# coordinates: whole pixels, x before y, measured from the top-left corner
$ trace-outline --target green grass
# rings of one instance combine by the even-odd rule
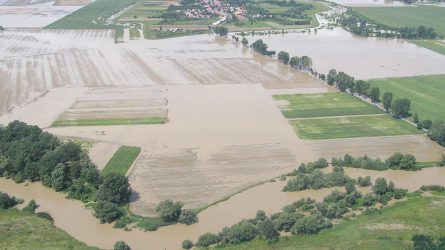
[[[343,93],[333,92],[335,93],[311,94],[281,95],[274,96],[275,99],[280,100],[288,100],[289,105],[282,108],[283,115],[287,118],[296,118],[317,117],[334,116],[357,115],[376,114],[383,113],[378,107],[365,103],[350,95]]]
[[[78,241],[60,229],[56,228],[50,221],[39,217],[32,213],[28,213],[11,209],[6,210],[0,209],[0,249],[45,249],[49,250],[64,249],[97,249],[88,246]]]
[[[445,208],[445,197],[427,197],[415,196],[389,207],[383,208],[381,213],[377,213],[362,215],[353,220],[345,221],[315,235],[301,236],[290,236],[287,241],[283,236],[277,243],[268,244],[265,240],[257,240],[240,245],[226,248],[235,250],[248,249],[256,249],[256,250],[269,249],[368,249],[372,250],[377,249],[412,249],[412,243],[411,238],[413,234],[425,234],[437,237],[445,235],[445,213],[442,212]]]
[[[312,119],[295,120],[291,122],[300,138],[305,139],[326,139],[345,138],[366,137],[383,136],[398,135],[419,134],[421,132],[411,125],[403,121],[394,119],[386,115],[381,115],[377,116],[359,116]]]
[[[110,160],[108,162],[102,171],[102,174],[107,174],[112,172],[117,173],[124,175],[126,174],[128,170],[132,165],[135,160],[138,156],[141,150],[139,147],[121,146],[114,154]]]
[[[123,125],[146,124],[164,124],[168,121],[167,118],[157,117],[150,117],[146,118],[125,118],[103,119],[94,119],[72,120],[58,120],[53,122],[51,126],[54,127],[78,126],[89,126],[112,125]]]
[[[353,10],[356,11],[362,15],[371,19],[379,23],[394,27],[417,27],[422,24],[426,27],[432,27],[440,35],[445,36],[445,8],[435,6],[419,5],[411,7],[354,7]]]
[[[53,29],[99,29],[114,28],[116,25],[106,25],[104,21],[106,19],[122,10],[126,7],[137,2],[134,0],[97,0],[91,3],[47,26],[44,28]]]
[[[445,43],[435,40],[412,40],[414,41],[409,41],[419,46],[423,47],[441,54],[445,55]]]
[[[397,78],[376,79],[370,81],[372,86],[376,86],[380,88],[381,93],[388,92],[392,92],[395,99],[396,98],[409,98],[411,101],[411,112],[413,113],[417,112],[419,116],[420,120],[430,119],[433,120],[445,120],[445,104],[444,100],[445,92],[445,75],[432,75],[430,76],[421,76]]]

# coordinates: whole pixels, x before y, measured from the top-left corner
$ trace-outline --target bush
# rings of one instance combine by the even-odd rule
[[[7,209],[13,207],[18,204],[20,203],[18,199],[13,196],[10,196],[6,193],[0,192],[0,209]]]
[[[219,241],[219,239],[217,235],[210,233],[206,233],[200,236],[199,236],[198,240],[196,244],[196,246],[201,247],[207,247],[218,243]]]
[[[95,206],[95,210],[94,208],[96,218],[99,218],[101,223],[110,223],[119,218],[122,214],[122,212],[117,204],[107,201],[98,201]]]
[[[288,232],[292,227],[296,221],[297,220],[295,212],[283,212],[279,214],[279,215],[274,221],[274,223],[276,227],[279,231],[283,231]]]
[[[430,120],[426,120],[422,121],[423,128],[427,129],[431,129],[432,125],[432,121]]]
[[[415,156],[410,154],[405,154],[400,162],[399,167],[399,168],[403,170],[415,170],[416,159]]]
[[[265,220],[261,221],[257,224],[257,229],[260,236],[265,239],[269,241],[278,239],[279,235],[279,233],[275,227],[274,223],[269,219],[267,217]]]
[[[369,193],[363,196],[363,205],[366,206],[373,206],[376,202],[376,198],[373,194]]]
[[[319,213],[317,213],[314,215],[308,216],[301,219],[296,222],[293,227],[293,233],[300,234],[314,234],[324,229],[332,227],[332,224],[330,220],[324,217]]]
[[[436,185],[425,185],[421,186],[420,190],[425,191],[436,191],[441,192],[445,191],[445,187],[444,186]]]
[[[395,199],[401,199],[406,196],[406,195],[408,192],[409,191],[405,189],[395,188],[394,190],[394,194],[393,194]]]
[[[192,241],[188,240],[184,240],[182,243],[182,248],[185,249],[190,249],[194,246],[193,245]]]
[[[239,223],[236,224],[229,228],[225,228],[219,233],[218,238],[217,236],[219,242],[223,245],[227,245],[232,244],[234,245],[253,240],[257,235],[257,231],[254,225],[250,222],[246,220],[244,220]]]
[[[130,250],[131,248],[123,241],[118,241],[114,244],[113,249],[114,250]]]
[[[158,212],[163,220],[167,222],[176,222],[180,216],[183,205],[181,202],[173,202],[172,200],[168,199],[164,201],[159,203],[156,208],[156,212]]]
[[[372,185],[371,181],[371,177],[369,176],[365,176],[367,177],[359,177],[357,178],[357,182],[360,187],[368,187]]]
[[[38,212],[36,215],[41,218],[47,219],[48,220],[52,223],[54,223],[54,220],[51,215],[47,212]]]
[[[30,212],[34,213],[36,209],[38,206],[35,201],[36,200],[30,200],[28,203],[28,205],[22,209],[22,210],[26,212]]]
[[[186,210],[182,211],[178,219],[178,222],[182,224],[189,225],[193,224],[198,222],[198,217],[196,213],[194,211],[190,210]]]
[[[267,217],[266,213],[262,210],[258,210],[255,217],[255,223],[257,223],[263,221],[267,219]]]

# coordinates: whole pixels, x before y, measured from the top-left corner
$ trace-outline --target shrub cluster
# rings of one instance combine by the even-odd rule
[[[315,190],[323,188],[332,187],[338,187],[343,186],[351,179],[343,173],[342,168],[337,168],[331,173],[324,173],[317,169],[316,169],[311,172],[299,172],[294,178],[290,179],[287,183],[283,188],[283,192],[289,192],[300,191],[309,189],[313,189]]]
[[[0,192],[0,209],[6,209],[11,208],[23,202],[24,201],[13,196],[10,196],[6,193]]]
[[[160,216],[164,222],[178,222],[186,225],[190,225],[195,223],[198,222],[198,218],[196,213],[192,210],[182,210],[183,204],[180,202],[173,202],[172,200],[168,199],[166,200],[161,202],[157,205],[156,210],[160,215]]]

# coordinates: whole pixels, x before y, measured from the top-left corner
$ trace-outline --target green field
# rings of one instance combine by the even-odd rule
[[[439,41],[433,40],[412,40],[414,41],[410,41],[410,42],[422,47],[426,48],[441,54],[445,55],[445,43]]]
[[[432,27],[440,35],[445,36],[445,8],[435,6],[421,5],[416,5],[412,7],[354,7],[353,10],[364,16],[374,20],[379,23],[394,27],[417,27],[422,24],[426,27]]]
[[[305,139],[326,139],[343,138],[366,137],[380,136],[401,135],[416,134],[421,133],[415,127],[404,121],[394,119],[387,115],[378,115],[374,116],[357,116],[343,117],[327,118],[311,119],[293,120],[291,122],[300,138]]]
[[[96,0],[90,4],[72,13],[45,27],[49,29],[98,29],[115,28],[115,25],[107,25],[105,22],[106,19],[117,13],[127,7],[136,2],[135,0]]]
[[[58,120],[53,122],[51,126],[54,127],[81,126],[93,126],[116,125],[124,125],[147,124],[164,124],[168,121],[167,118],[157,117],[150,117],[146,118],[125,118],[103,119],[93,119],[71,120]]]
[[[445,104],[444,100],[445,92],[445,75],[433,75],[431,76],[421,76],[397,78],[376,79],[370,81],[372,86],[376,86],[380,88],[381,93],[386,92],[392,92],[395,99],[396,98],[409,98],[411,101],[411,113],[417,112],[419,116],[420,120],[430,119],[433,120],[445,120]]]
[[[37,217],[35,214],[18,211],[14,209],[8,209],[6,210],[0,209],[0,249],[43,249],[47,250],[66,249],[77,249],[81,250],[88,249],[97,249],[88,246],[78,241],[63,231],[53,226],[51,222],[43,218]]]
[[[285,100],[289,102],[289,105],[282,108],[283,115],[287,118],[298,118],[315,117],[336,116],[355,115],[376,114],[383,113],[378,107],[370,105],[361,101],[354,97],[345,93],[333,92],[334,93],[312,94],[280,95],[273,96],[277,100]]]
[[[377,213],[362,215],[353,220],[348,220],[334,226],[315,235],[301,236],[290,236],[287,241],[283,236],[277,243],[268,243],[263,240],[257,240],[240,245],[226,248],[235,250],[248,249],[254,249],[258,250],[267,249],[354,249],[412,249],[412,243],[411,238],[413,234],[425,234],[437,237],[445,235],[445,214],[443,211],[445,208],[445,197],[441,196],[422,197],[411,197],[406,201],[401,202],[389,207],[382,209],[382,213]]]
[[[114,172],[114,173],[118,173],[123,175],[127,175],[126,174],[128,170],[136,159],[141,151],[140,147],[121,146],[114,154],[110,160],[108,162],[102,171],[102,174],[106,174]]]

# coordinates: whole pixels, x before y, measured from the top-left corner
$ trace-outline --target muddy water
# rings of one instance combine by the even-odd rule
[[[184,239],[191,239],[195,242],[199,235],[209,231],[216,232],[227,226],[234,224],[244,218],[254,217],[257,209],[262,209],[269,213],[278,212],[284,206],[303,197],[311,197],[319,201],[334,189],[327,189],[315,191],[308,191],[293,193],[280,192],[284,182],[270,182],[237,195],[222,203],[215,205],[199,214],[199,223],[190,226],[180,225],[171,226],[162,228],[155,232],[143,232],[136,229],[130,232],[112,228],[111,224],[100,224],[90,210],[86,210],[80,202],[65,199],[64,195],[43,187],[38,183],[32,183],[28,185],[14,183],[13,181],[0,178],[0,190],[27,200],[35,199],[39,206],[38,211],[48,211],[55,220],[55,225],[86,244],[103,248],[111,248],[115,241],[124,240],[134,249],[180,249],[180,245]],[[232,211],[236,208],[236,214]]]
[[[407,41],[394,39],[370,38],[359,37],[341,28],[336,28],[332,30],[323,29],[317,32],[305,33],[290,33],[282,35],[272,35],[248,37],[249,41],[254,41],[257,39],[261,39],[268,45],[270,49],[278,51],[283,50],[289,52],[291,56],[298,55],[296,56],[309,55],[313,60],[313,67],[321,72],[326,73],[332,68],[346,72],[358,78],[364,79],[403,76],[438,74],[445,73],[445,68],[441,65],[445,65],[445,56],[415,45],[408,43]]]
[[[391,170],[383,171],[378,171],[361,169],[351,168],[345,168],[345,173],[351,177],[355,178],[359,176],[371,176],[373,181],[380,176],[393,181],[396,187],[408,189],[410,191],[414,191],[419,189],[423,185],[441,185],[445,186],[445,168],[426,168],[416,172],[412,171]]]

